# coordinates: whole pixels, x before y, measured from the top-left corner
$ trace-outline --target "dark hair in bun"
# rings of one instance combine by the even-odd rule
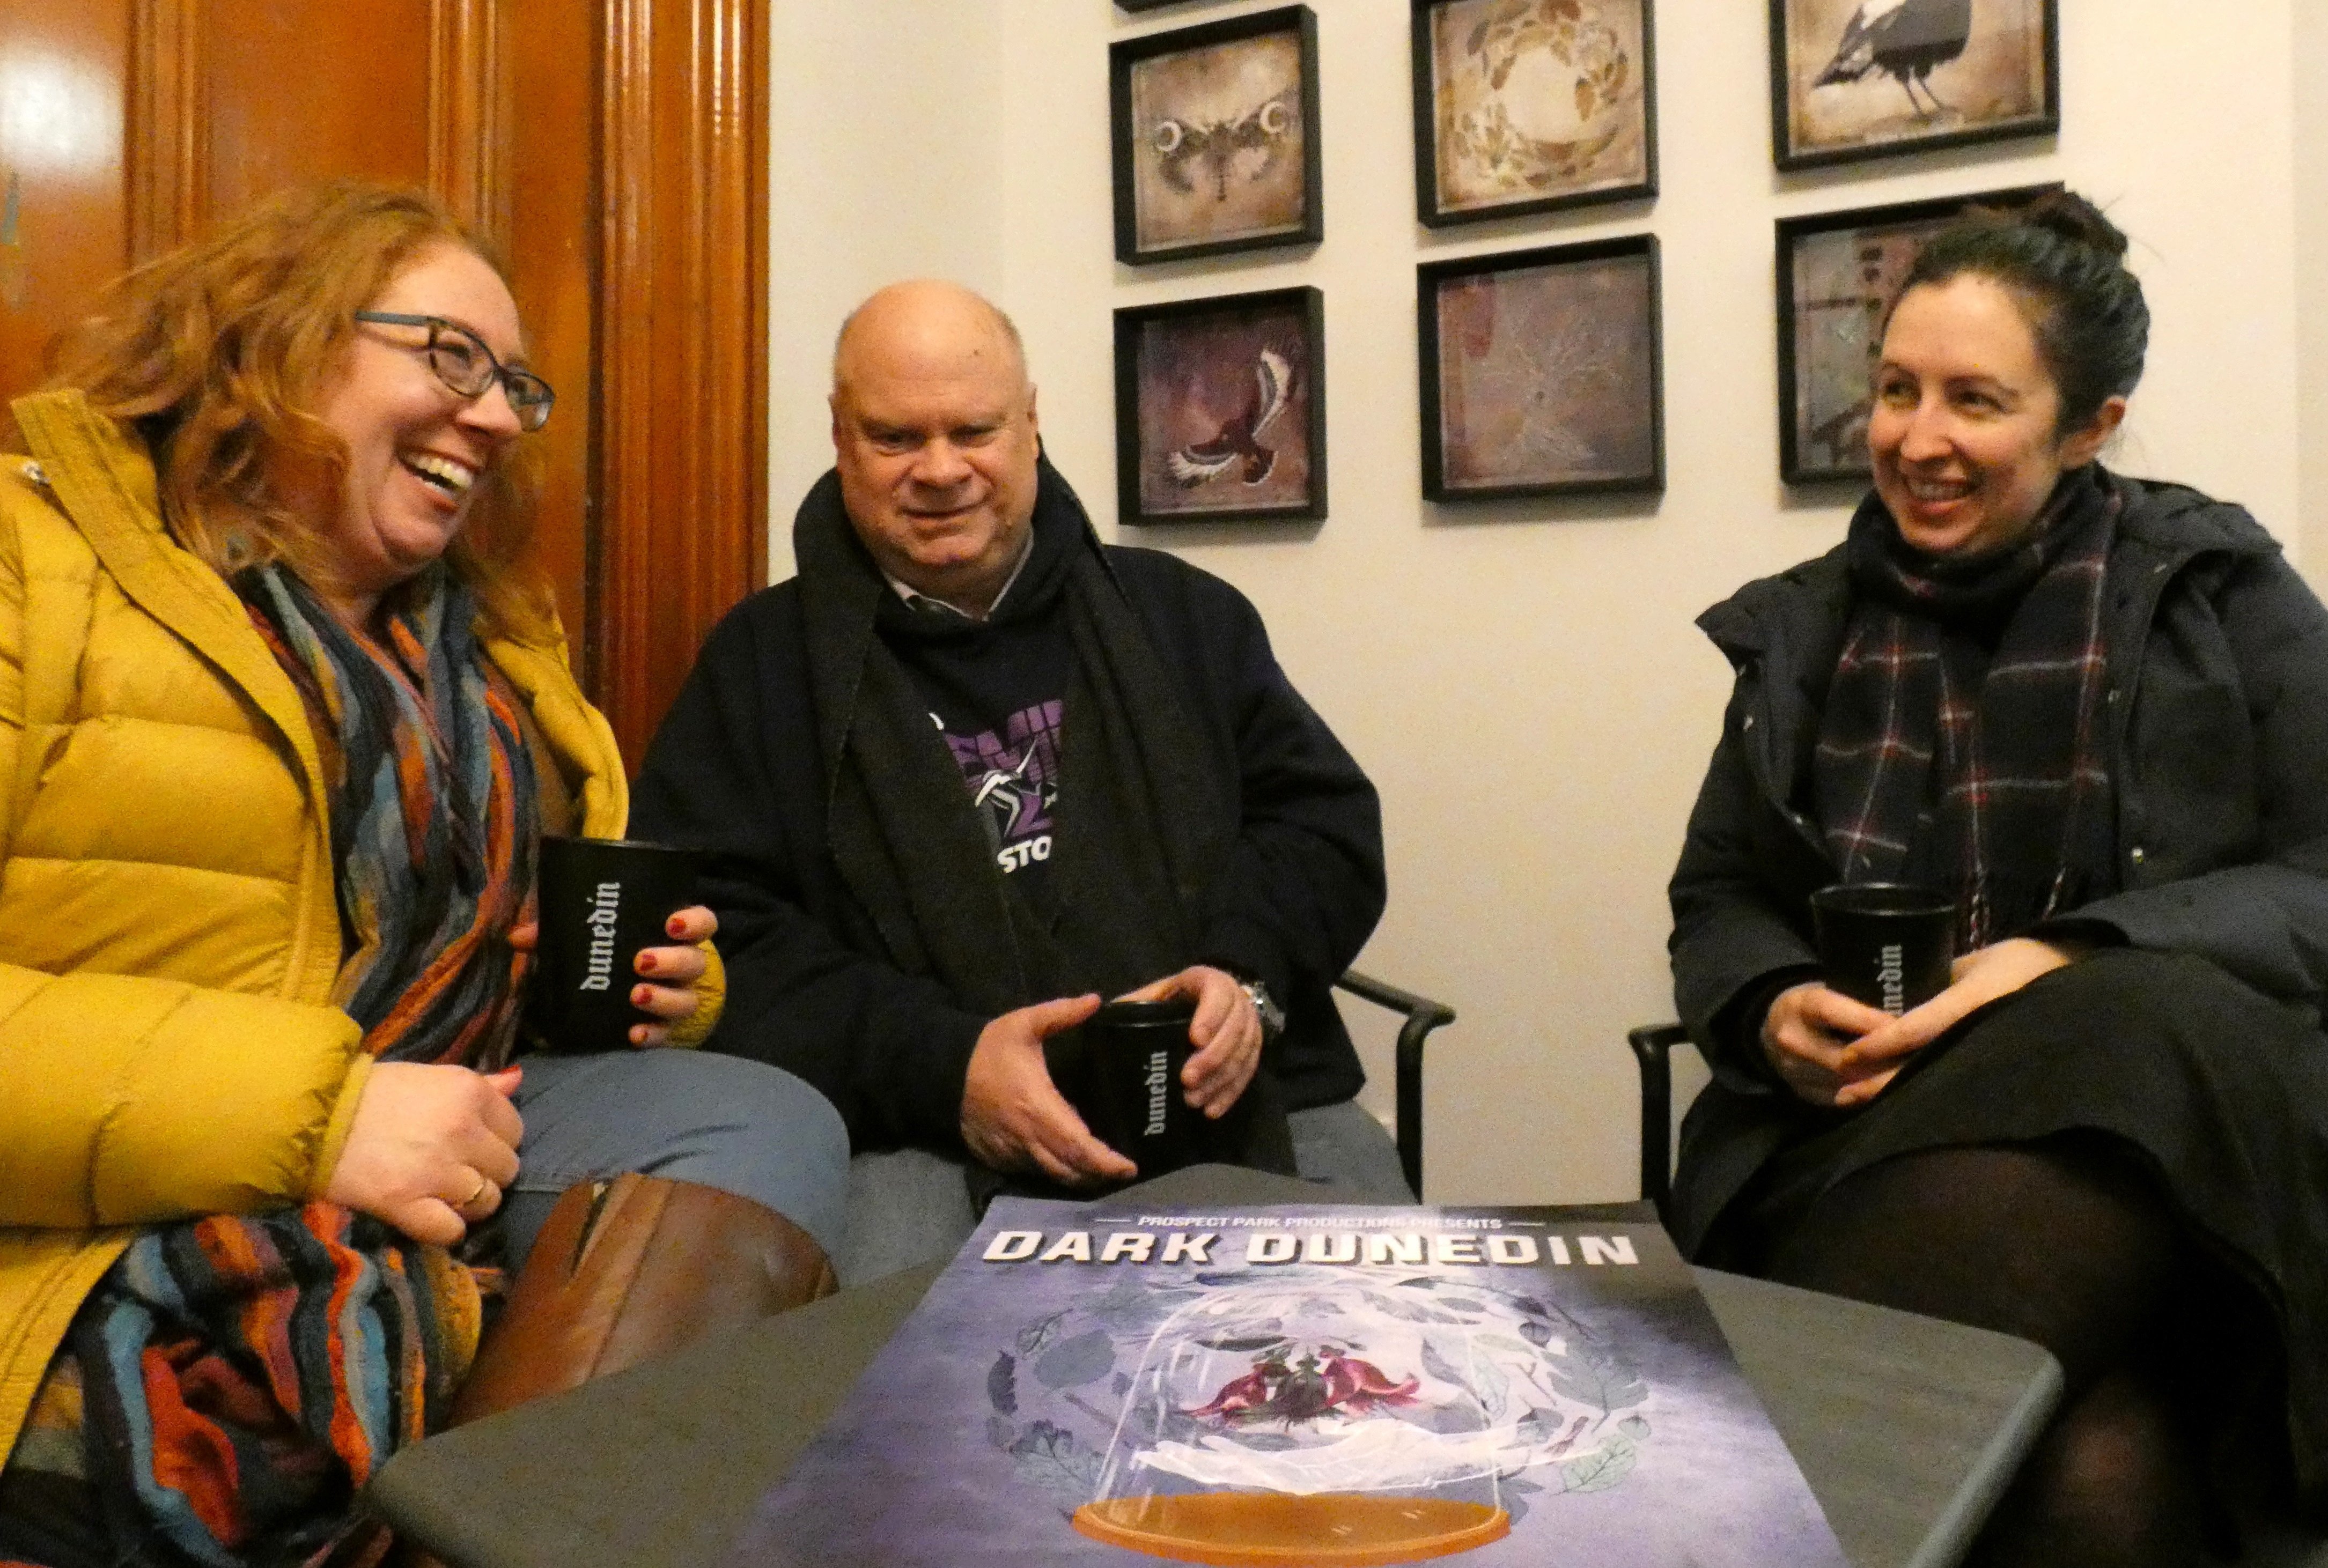
[[[2023,207],[2002,210],[1976,210],[1933,238],[1922,249],[1901,290],[1946,283],[1967,272],[1989,278],[2022,296],[2039,350],[2060,397],[2056,431],[2082,429],[2109,397],[2131,394],[2143,374],[2150,317],[2140,284],[2123,264],[2128,240],[2092,203],[2074,192],[2056,191]]]

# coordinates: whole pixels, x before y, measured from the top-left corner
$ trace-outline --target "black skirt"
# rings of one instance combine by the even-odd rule
[[[1814,1201],[1845,1178],[1892,1156],[1941,1148],[2033,1142],[2072,1133],[2107,1134],[2148,1170],[2192,1237],[2248,1282],[2277,1323],[2288,1379],[2287,1418],[2298,1489],[2312,1507],[2328,1508],[2328,1038],[2310,1018],[2263,996],[2205,959],[2114,949],[2051,973],[1966,1020],[1919,1056],[1869,1107],[1836,1114],[1776,1094],[1751,1097],[1713,1085],[1685,1127],[1675,1199],[1684,1246],[1699,1261],[1736,1267],[1804,1219]]]

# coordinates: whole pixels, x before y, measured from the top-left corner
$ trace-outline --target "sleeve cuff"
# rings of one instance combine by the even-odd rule
[[[311,1199],[322,1199],[331,1184],[352,1129],[354,1115],[376,1059],[369,1055],[360,1052],[352,1059],[318,1148],[306,1196]]]

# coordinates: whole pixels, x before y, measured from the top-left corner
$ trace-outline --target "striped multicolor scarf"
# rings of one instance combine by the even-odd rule
[[[22,1555],[54,1568],[137,1563],[362,1565],[382,1558],[387,1536],[351,1518],[352,1494],[384,1457],[423,1435],[473,1358],[480,1324],[479,1288],[470,1270],[440,1249],[412,1243],[379,1220],[328,1203],[206,1218],[146,1231],[109,1271],[79,1312],[0,1483],[0,1558]],[[324,761],[346,955],[334,998],[363,1027],[365,1050],[386,1060],[494,1067],[509,1054],[524,961],[505,946],[506,931],[531,915],[538,794],[516,697],[476,646],[472,596],[441,568],[409,584],[383,645],[349,632],[291,573],[269,566],[237,582],[256,626],[302,693]]]
[[[1871,494],[1852,522],[1846,550],[1856,598],[1824,712],[1813,769],[1818,819],[1845,882],[1905,880],[1938,885],[1957,897],[1959,951],[1969,952],[2109,891],[2112,787],[2101,712],[2107,659],[2104,618],[2107,556],[2121,498],[2091,467],[2064,477],[2023,543],[2004,554],[1959,565],[1920,555],[1906,546],[1880,499]]]

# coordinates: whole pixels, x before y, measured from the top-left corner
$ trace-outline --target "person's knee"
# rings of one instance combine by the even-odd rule
[[[2102,1379],[2060,1415],[2041,1442],[1972,1560],[1983,1564],[2041,1563],[2053,1568],[2086,1563],[2137,1564],[2194,1562],[2200,1542],[2197,1491],[2191,1479],[2193,1461],[2176,1429],[2173,1412],[2154,1391],[2130,1374],[2119,1372]]]

